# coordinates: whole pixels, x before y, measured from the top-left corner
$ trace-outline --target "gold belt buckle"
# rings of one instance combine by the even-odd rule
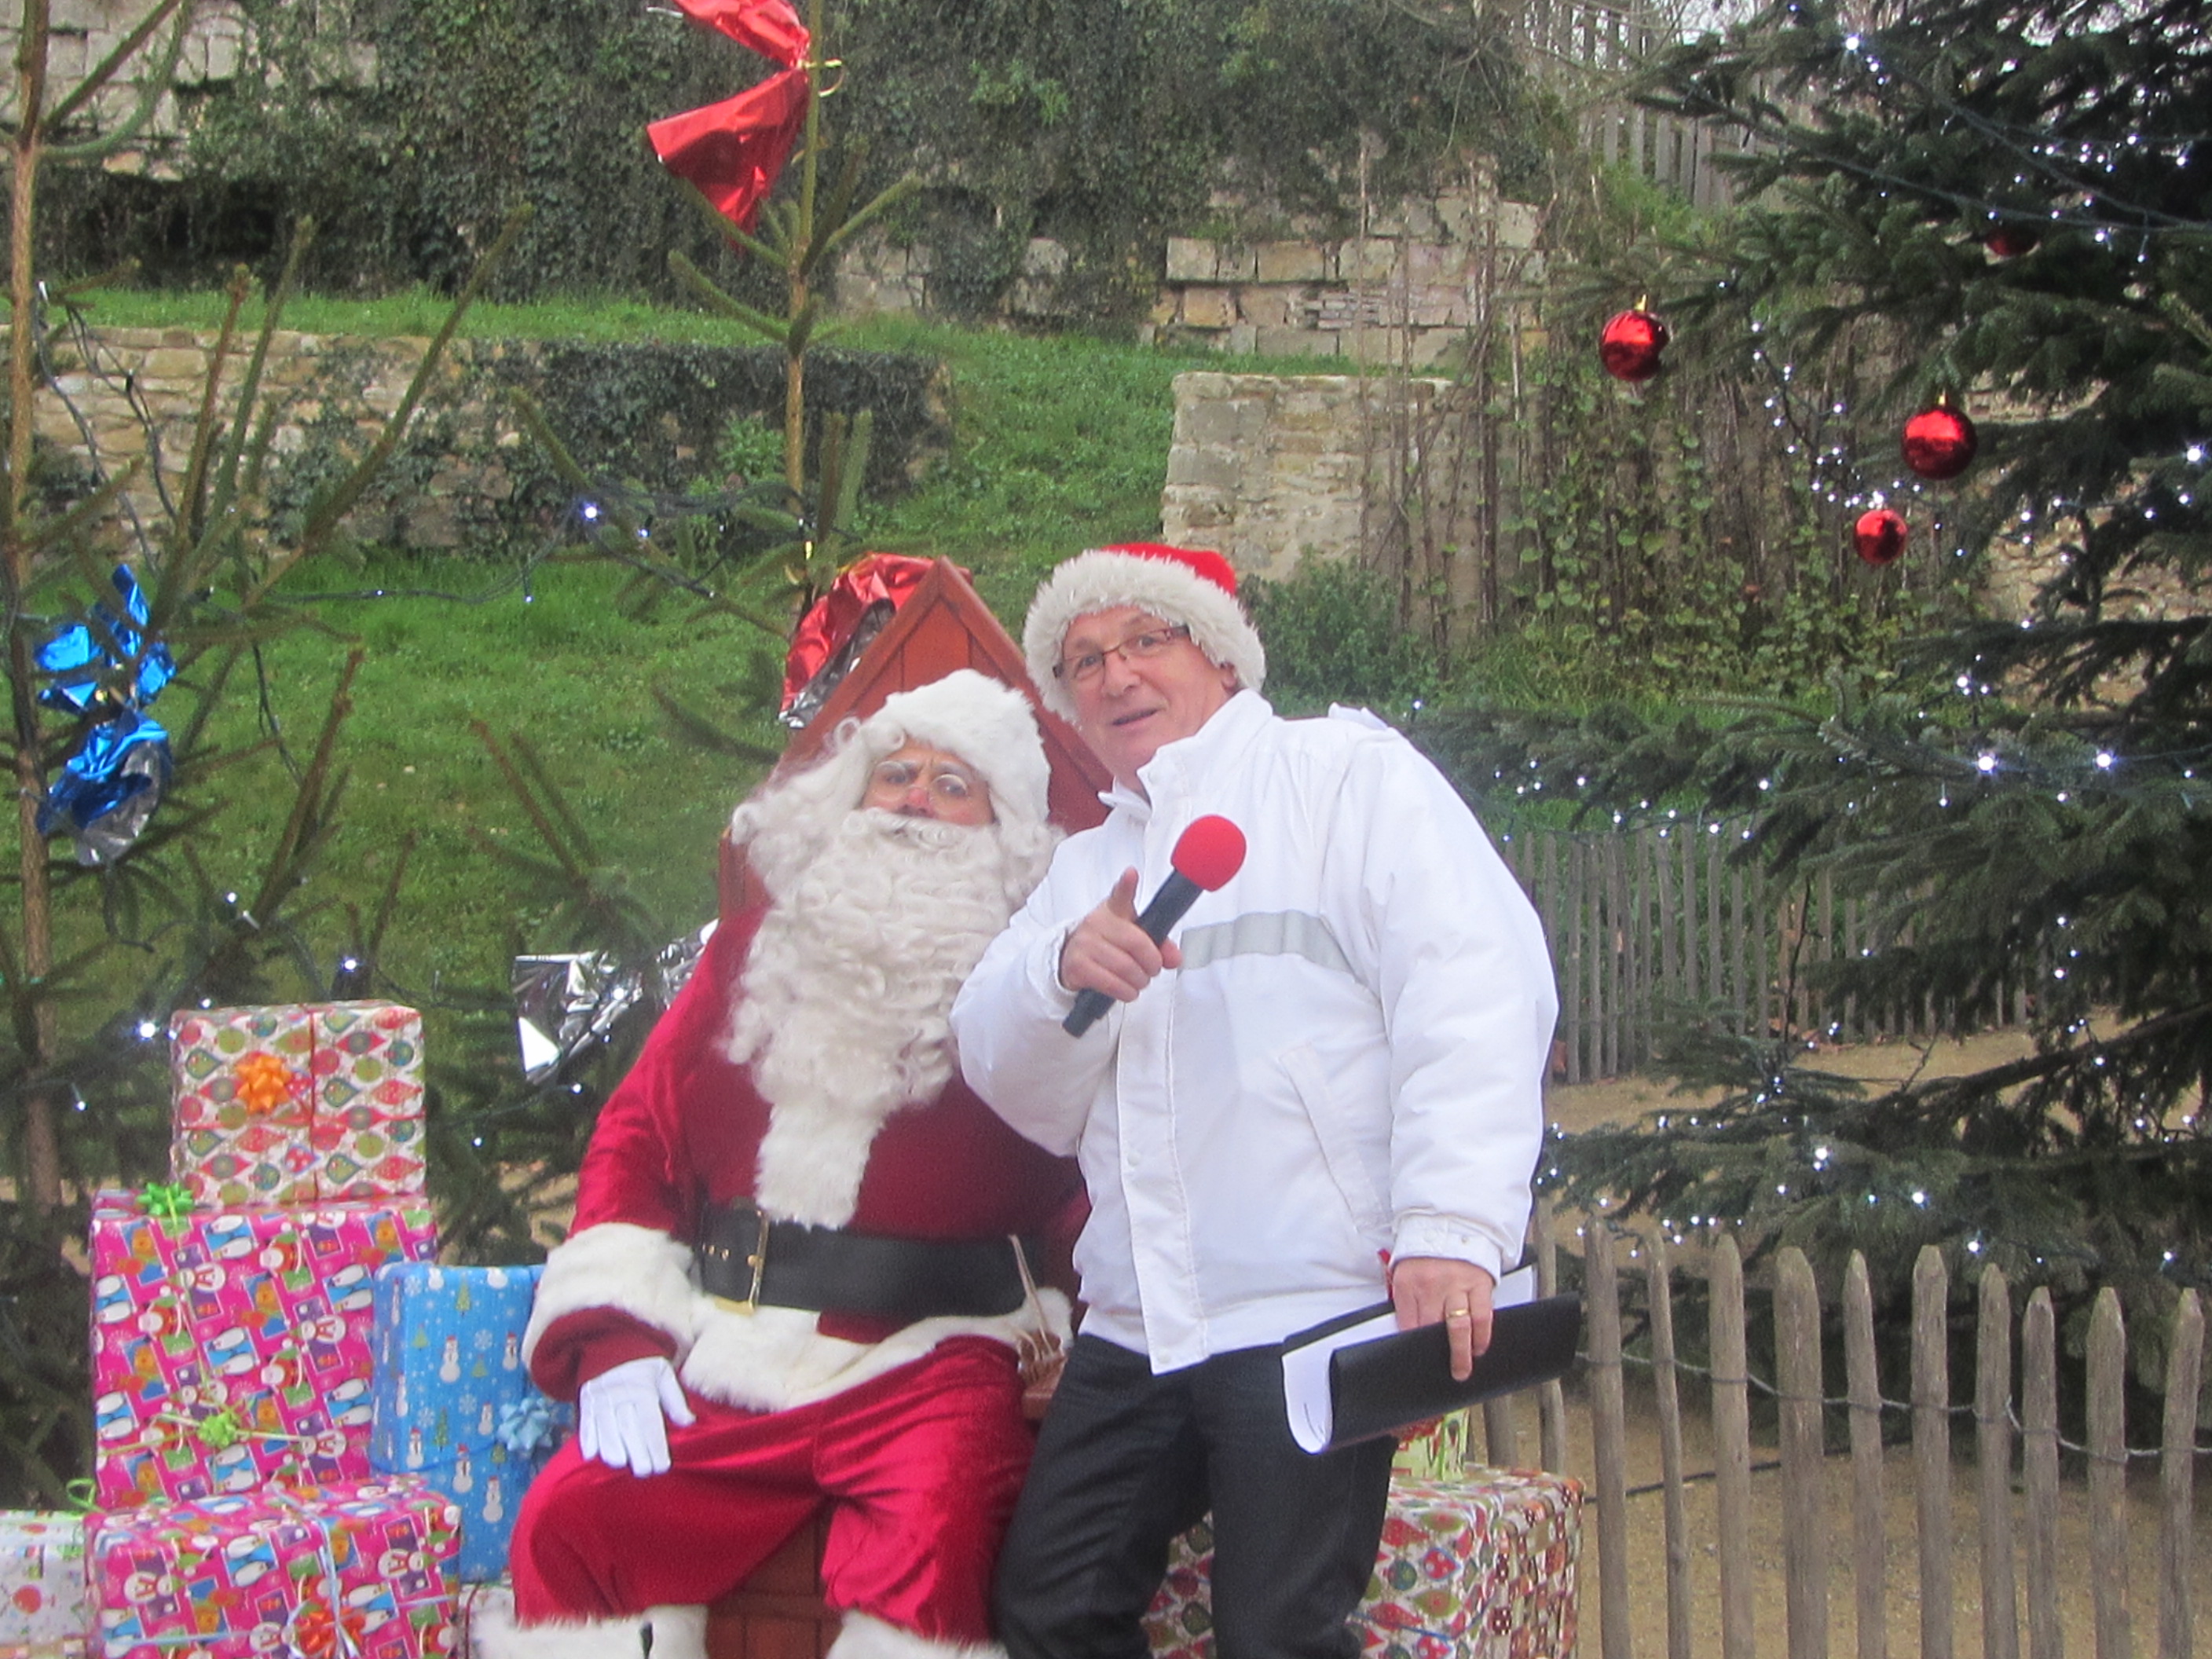
[[[757,1234],[754,1249],[744,1258],[750,1274],[747,1295],[738,1299],[714,1295],[710,1299],[719,1306],[733,1312],[749,1315],[757,1312],[764,1279],[771,1221],[764,1211],[756,1206]]]

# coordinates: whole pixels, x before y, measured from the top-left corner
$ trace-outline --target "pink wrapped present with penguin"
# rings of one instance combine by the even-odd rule
[[[214,1206],[302,1203],[421,1194],[424,1183],[422,1017],[410,1007],[370,1001],[179,1011],[172,1018],[173,1173],[198,1204]]]
[[[465,1583],[490,1580],[504,1572],[514,1516],[523,1493],[566,1435],[574,1412],[535,1389],[522,1358],[521,1345],[541,1269],[536,1267],[455,1267],[411,1262],[386,1266],[375,1276],[374,1413],[369,1457],[375,1470],[418,1474],[459,1505],[464,1520],[458,1572]]]
[[[313,1482],[368,1476],[374,1273],[387,1262],[426,1260],[434,1252],[435,1230],[428,1207],[392,1201],[194,1212],[177,1187],[154,1187],[139,1194],[101,1193],[91,1219],[95,1495],[100,1508],[116,1510],[163,1498],[187,1500],[251,1490],[273,1480]]]
[[[442,1495],[410,1476],[392,1476],[300,1488],[273,1487],[95,1516],[88,1551],[103,1659],[265,1659],[279,1654],[313,1659],[445,1659],[457,1651],[457,1590],[451,1568],[460,1523],[455,1509]]]

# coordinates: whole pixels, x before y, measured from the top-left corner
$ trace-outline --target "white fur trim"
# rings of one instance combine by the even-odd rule
[[[1046,818],[1049,767],[1029,701],[1020,691],[977,671],[963,669],[922,686],[890,696],[862,727],[872,736],[881,727],[896,728],[908,741],[921,743],[961,757],[982,775],[992,793],[994,811],[1000,820],[1041,825]],[[872,741],[871,749],[887,753]]]
[[[522,1348],[526,1365],[544,1331],[558,1318],[591,1309],[616,1308],[672,1338],[679,1360],[691,1343],[697,1294],[690,1277],[691,1250],[664,1232],[625,1223],[605,1223],[580,1231],[550,1252],[538,1287]]]
[[[854,1611],[845,1613],[839,1635],[829,1650],[827,1659],[1006,1659],[1006,1649],[996,1644],[969,1644],[931,1638],[891,1625],[866,1613]]]
[[[709,1659],[707,1639],[708,1609],[702,1604],[658,1607],[648,1609],[647,1620],[652,1632],[651,1659]]]
[[[1265,683],[1266,657],[1261,640],[1237,597],[1187,567],[1170,559],[1106,550],[1090,550],[1060,564],[1037,590],[1028,612],[1022,641],[1026,664],[1048,708],[1073,721],[1077,709],[1066,689],[1054,674],[1068,628],[1080,617],[1124,605],[1134,605],[1173,623],[1188,626],[1192,639],[1211,662],[1233,669],[1241,688],[1258,691]]]
[[[472,1604],[468,1621],[468,1650],[473,1659],[642,1659],[645,1619],[641,1616],[603,1620],[556,1621],[526,1626],[515,1622],[510,1596],[488,1596]],[[702,1622],[699,1654],[704,1653]]]
[[[695,1394],[745,1409],[772,1412],[828,1398],[925,1355],[942,1341],[961,1335],[980,1335],[1016,1347],[1036,1328],[1036,1319],[1026,1310],[997,1318],[941,1317],[918,1322],[874,1344],[860,1344],[823,1335],[816,1328],[817,1315],[800,1310],[761,1307],[748,1315],[700,1297],[698,1301],[695,1342],[681,1369],[682,1382]],[[1040,1290],[1047,1330],[1064,1343],[1070,1340],[1071,1309],[1061,1292]]]

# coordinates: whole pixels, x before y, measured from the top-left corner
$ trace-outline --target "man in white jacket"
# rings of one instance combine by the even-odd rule
[[[1488,1342],[1493,1285],[1520,1252],[1541,1133],[1540,1086],[1557,1004],[1537,917],[1464,804],[1406,739],[1364,711],[1289,723],[1259,696],[1266,658],[1219,555],[1144,544],[1091,550],[1060,566],[1032,601],[1024,649],[1048,705],[1072,719],[1114,775],[1107,822],[1061,844],[1044,882],[969,977],[951,1014],[963,1075],[995,1112],[1047,1151],[1079,1155],[1093,1209],[1075,1254],[1087,1310],[999,1565],[996,1610],[1012,1659],[1135,1659],[1171,1537],[1212,1512],[1214,1632],[1221,1659],[1349,1659],[1359,1645],[1346,1625],[1374,1567],[1393,1448],[1387,1438],[1309,1456],[1289,1435],[1276,1345],[1300,1328],[1389,1296],[1404,1328],[1443,1321],[1461,1374]],[[1245,832],[1248,861],[1156,946],[1137,924],[1137,900],[1163,880],[1182,831],[1204,814],[1224,815]],[[1086,988],[1118,1005],[1084,1037],[1069,1037],[1060,1022]]]

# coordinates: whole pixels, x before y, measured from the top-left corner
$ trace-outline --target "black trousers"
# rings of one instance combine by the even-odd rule
[[[1346,1625],[1372,1575],[1385,1514],[1394,1442],[1386,1437],[1314,1456],[1296,1446],[1285,1419],[1279,1352],[1272,1346],[1222,1353],[1193,1366],[1155,1377],[1146,1358],[1097,1338],[1078,1337],[1043,1424],[1036,1452],[1000,1559],[994,1597],[1000,1635],[1012,1659],[1146,1659],[1140,1620],[1162,1582],[1170,1540],[1212,1511],[1215,1550],[1210,1590],[1218,1659],[1354,1659],[1360,1644]]]

